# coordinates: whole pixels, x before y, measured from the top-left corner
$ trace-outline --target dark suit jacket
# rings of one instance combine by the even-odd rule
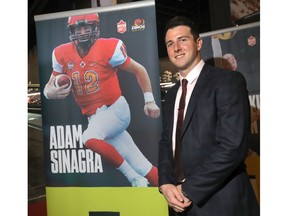
[[[190,99],[184,121],[182,136],[182,160],[186,179],[182,186],[187,195],[193,202],[192,207],[188,209],[184,215],[199,216],[259,216],[259,206],[248,176],[246,172],[244,161],[248,152],[250,131],[250,108],[245,78],[238,72],[228,71],[205,64],[201,72]],[[159,185],[168,184],[177,184],[172,173],[172,135],[174,112],[174,105],[177,91],[180,85],[179,81],[167,93],[163,107],[164,123],[162,138],[159,144],[159,159],[158,163],[159,175]]]

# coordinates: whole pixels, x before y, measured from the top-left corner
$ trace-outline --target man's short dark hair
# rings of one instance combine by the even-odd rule
[[[175,17],[169,20],[166,25],[165,30],[165,36],[167,32],[170,29],[180,26],[186,26],[190,28],[190,31],[193,36],[195,41],[199,38],[199,29],[197,24],[191,20],[186,17],[182,16],[175,16]]]

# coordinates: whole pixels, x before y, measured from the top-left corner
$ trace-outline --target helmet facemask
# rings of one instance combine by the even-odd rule
[[[93,14],[89,15],[70,17],[68,20],[68,25],[70,36],[68,38],[78,46],[85,48],[89,47],[88,48],[94,43],[96,39],[98,39],[100,35],[99,24],[98,15]]]

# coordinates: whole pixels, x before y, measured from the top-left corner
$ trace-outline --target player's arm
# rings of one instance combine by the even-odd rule
[[[125,71],[133,73],[135,75],[138,82],[143,92],[145,102],[144,111],[146,115],[152,118],[158,118],[160,114],[160,110],[158,106],[156,105],[152,91],[152,88],[149,76],[144,66],[143,66],[131,58],[130,59],[129,63],[126,63],[120,66],[121,69]]]
[[[66,98],[69,94],[71,90],[71,88],[67,88],[68,84],[64,85],[60,87],[56,87],[54,84],[56,75],[55,77],[53,74],[54,73],[52,73],[49,80],[45,86],[44,89],[43,93],[44,95],[47,99],[62,99]]]
[[[215,66],[220,67],[224,68],[223,67],[222,50],[220,41],[218,35],[212,35],[211,38],[211,42],[213,53],[213,55]]]

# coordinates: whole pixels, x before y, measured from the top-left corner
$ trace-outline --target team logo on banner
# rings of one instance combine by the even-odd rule
[[[143,19],[139,19],[141,18],[135,20],[133,25],[132,27],[132,31],[140,31],[145,29],[145,20]]]
[[[70,61],[67,66],[69,70],[73,70],[74,68],[74,63]]]
[[[125,21],[121,20],[117,23],[117,32],[122,34],[126,32],[127,30],[127,25]]]
[[[256,38],[252,36],[250,36],[247,40],[249,46],[253,46],[256,45]]]

